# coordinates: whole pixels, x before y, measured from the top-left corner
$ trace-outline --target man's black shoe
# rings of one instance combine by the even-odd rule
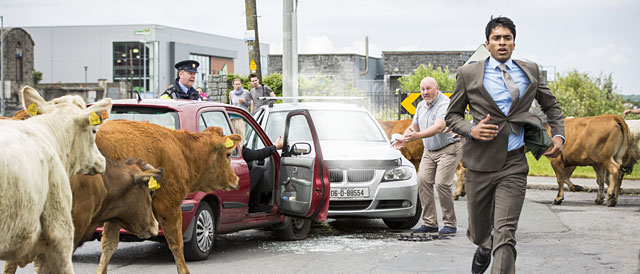
[[[478,246],[473,257],[472,266],[471,270],[472,274],[480,274],[484,273],[490,264],[491,254],[491,250],[485,250]]]

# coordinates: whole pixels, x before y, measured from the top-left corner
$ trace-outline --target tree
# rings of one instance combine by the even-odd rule
[[[454,90],[456,81],[455,74],[451,74],[448,67],[443,68],[445,69],[436,68],[430,63],[427,65],[421,64],[416,68],[412,74],[402,77],[398,79],[401,89],[405,91],[420,91],[420,83],[423,78],[427,77],[431,77],[435,79],[438,84],[440,91],[447,91],[451,92]]]
[[[278,73],[272,73],[264,77],[262,81],[263,85],[266,85],[270,87],[277,97],[278,96],[282,96],[282,74]]]
[[[34,85],[36,85],[43,79],[42,72],[38,71],[35,71],[34,69],[33,77]]]
[[[564,117],[577,117],[594,116],[604,114],[617,114],[621,115],[624,110],[623,100],[621,96],[616,93],[616,87],[613,82],[611,74],[605,76],[601,75],[597,78],[590,77],[588,74],[574,70],[564,74],[557,74],[556,81],[549,83],[549,87],[557,99],[560,104]]]

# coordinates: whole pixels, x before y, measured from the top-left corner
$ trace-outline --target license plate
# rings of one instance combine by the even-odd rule
[[[333,198],[360,198],[369,197],[369,188],[332,188],[330,191],[330,197]]]

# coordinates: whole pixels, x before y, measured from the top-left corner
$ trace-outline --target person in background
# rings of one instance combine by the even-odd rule
[[[251,104],[251,114],[253,114],[263,105],[267,104],[269,100],[267,99],[259,99],[259,97],[276,97],[275,93],[269,87],[265,85],[260,85],[258,75],[253,73],[248,76],[249,77],[252,88],[250,92]]]
[[[235,78],[232,82],[233,89],[229,93],[229,101],[232,105],[240,107],[247,111],[248,111],[251,104],[250,96],[249,91],[243,89],[241,79]]]
[[[441,235],[451,235],[457,233],[457,228],[452,191],[451,189],[456,168],[461,156],[461,144],[460,139],[450,132],[444,133],[446,125],[444,118],[450,101],[448,97],[440,92],[436,80],[431,77],[425,77],[420,84],[421,95],[424,100],[418,104],[412,123],[406,130],[402,138],[397,139],[392,145],[398,149],[404,144],[415,140],[422,139],[424,150],[418,171],[418,180],[419,196],[422,206],[422,217],[424,225],[411,231],[426,233],[437,232]],[[434,191],[434,184],[437,191],[443,216],[443,227],[439,232]]]
[[[202,101],[208,101],[207,93],[205,92],[204,91],[201,87],[196,87],[195,89],[199,94],[201,98]]]
[[[533,124],[528,140],[545,141],[540,130],[544,128],[539,117],[528,111],[535,98],[546,115],[552,137],[549,141],[553,145],[544,155],[548,157],[558,157],[562,152],[565,132],[560,105],[547,86],[539,81],[539,69],[537,64],[510,58],[515,48],[516,28],[511,19],[504,17],[491,18],[485,28],[486,44],[491,56],[484,60],[462,66],[458,69],[456,83],[445,119],[447,126],[457,133],[468,138],[463,147],[462,163],[466,170],[465,183],[469,221],[467,236],[477,246],[472,262],[471,273],[484,273],[490,264],[492,253],[494,258],[491,273],[515,274],[516,250],[516,232],[526,193],[528,166],[524,151],[525,137],[524,125]],[[465,120],[465,111],[468,107],[473,118],[473,125]]]
[[[174,65],[177,70],[177,76],[173,84],[169,86],[167,90],[162,93],[160,97],[162,99],[178,99],[197,100],[201,100],[200,94],[193,88],[197,71],[199,64],[197,61],[191,60],[186,60],[178,62]]]

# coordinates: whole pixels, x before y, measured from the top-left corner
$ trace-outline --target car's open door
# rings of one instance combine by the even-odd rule
[[[279,212],[287,215],[311,219],[320,222],[326,220],[329,203],[330,187],[328,169],[323,160],[322,153],[317,133],[309,112],[305,110],[293,110],[286,117],[284,139],[276,197],[276,202]]]

